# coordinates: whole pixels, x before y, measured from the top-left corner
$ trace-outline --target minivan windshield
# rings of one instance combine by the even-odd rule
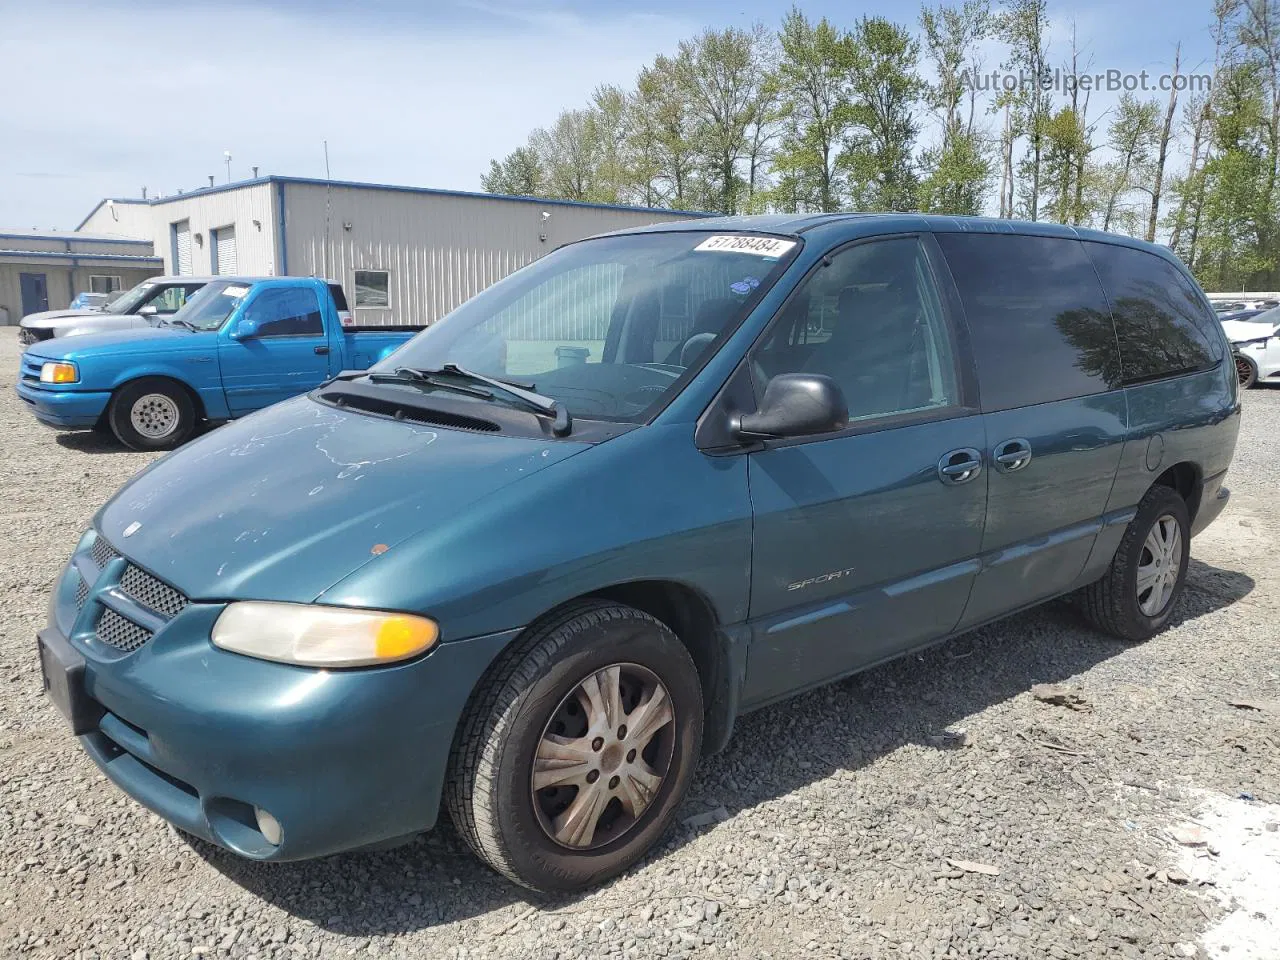
[[[163,322],[209,332],[218,329],[250,289],[250,285],[235,281],[213,281],[202,287],[185,302],[184,306]]]
[[[574,418],[636,422],[646,419],[692,376],[779,276],[799,249],[799,241],[782,237],[702,231],[674,231],[611,236],[570,244],[527,266],[474,297],[371,369],[386,374],[403,368],[434,372],[449,364],[493,378],[512,381],[562,404]]]
[[[118,297],[103,308],[103,312],[114,314],[128,314],[143,300],[148,296],[155,286],[153,281],[144,281]]]

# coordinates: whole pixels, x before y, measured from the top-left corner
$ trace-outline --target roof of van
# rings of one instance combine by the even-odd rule
[[[802,235],[818,228],[841,224],[862,229],[851,229],[849,233],[870,235],[898,231],[926,230],[942,233],[966,232],[1066,238],[1102,241],[1156,251],[1167,257],[1173,256],[1169,248],[1122,235],[1049,222],[910,213],[851,213],[813,213],[718,217],[624,228],[607,235],[679,231],[754,231],[779,234]]]

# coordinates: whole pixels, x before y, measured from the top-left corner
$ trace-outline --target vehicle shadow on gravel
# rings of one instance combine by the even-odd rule
[[[949,750],[964,742],[952,727],[967,717],[1027,691],[1033,684],[1065,681],[1128,649],[1127,645],[1091,630],[1068,603],[1058,601],[741,718],[726,751],[703,761],[672,832],[642,863],[650,865],[684,846],[707,827],[684,823],[700,813],[709,822],[785,795],[842,770],[855,771],[906,745]],[[537,897],[503,880],[474,858],[443,812],[436,829],[406,846],[380,853],[358,853],[293,864],[255,864],[193,839],[192,846],[213,868],[273,905],[333,932],[353,936],[386,936],[480,916],[517,902],[544,909],[563,909],[579,897]],[[1172,626],[1210,614],[1241,599],[1256,586],[1249,576],[1192,560]],[[489,936],[499,935],[510,923],[494,919]]]
[[[140,452],[129,449],[112,434],[105,431],[85,430],[83,431],[60,432],[55,435],[55,442],[65,449],[79,453],[96,455],[105,454],[136,454]],[[192,435],[184,444],[198,439],[217,427],[217,425],[203,422],[197,425]]]

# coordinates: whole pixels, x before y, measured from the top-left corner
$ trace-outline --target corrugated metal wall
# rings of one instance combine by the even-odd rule
[[[285,231],[289,274],[325,276],[342,282],[353,308],[355,270],[385,270],[389,272],[389,307],[356,309],[357,324],[426,324],[440,318],[467,299],[508,274],[569,241],[612,230],[680,218],[677,214],[572,206],[480,196],[472,197],[423,192],[285,183]]]
[[[11,250],[45,252],[122,255],[129,256],[152,256],[152,243],[147,239],[107,239],[77,236],[73,234],[59,235],[49,235],[0,232],[0,250]]]
[[[137,200],[115,202],[109,208],[104,201],[84,222],[78,229],[87,233],[107,234],[128,237],[151,238],[154,218],[153,209],[146,201]]]
[[[74,293],[89,290],[89,275],[111,275],[120,276],[123,289],[128,289],[148,277],[158,275],[160,271],[159,267],[145,268],[116,265],[80,266],[72,270],[65,261],[33,261],[28,263],[0,262],[0,306],[7,315],[8,324],[15,324],[21,319],[22,309],[20,273],[45,274],[49,309],[62,309],[68,306]]]
[[[285,272],[277,269],[276,252],[275,184],[262,183],[235,189],[184,198],[168,198],[149,206],[153,219],[149,235],[155,239],[155,255],[164,257],[166,274],[176,273],[171,238],[173,224],[189,220],[192,237],[192,271],[196,276],[213,274],[211,230],[227,226],[235,226],[239,273],[247,275],[274,275]]]

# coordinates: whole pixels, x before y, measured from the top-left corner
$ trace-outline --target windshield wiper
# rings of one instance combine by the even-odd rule
[[[200,332],[200,328],[199,328],[191,322],[181,318],[170,317],[165,319],[166,324],[181,326],[193,332]]]
[[[572,417],[566,406],[552,398],[533,392],[532,385],[489,377],[463,368],[453,363],[447,363],[435,370],[425,369],[414,372],[428,376],[446,375],[460,378],[485,385],[514,397],[536,412],[553,420],[552,427],[553,435],[566,436],[572,431]]]
[[[485,399],[493,399],[493,394],[487,390],[438,379],[431,376],[429,372],[401,366],[392,372],[360,372],[356,376],[366,376],[371,382],[393,382],[419,384],[452,391]]]

